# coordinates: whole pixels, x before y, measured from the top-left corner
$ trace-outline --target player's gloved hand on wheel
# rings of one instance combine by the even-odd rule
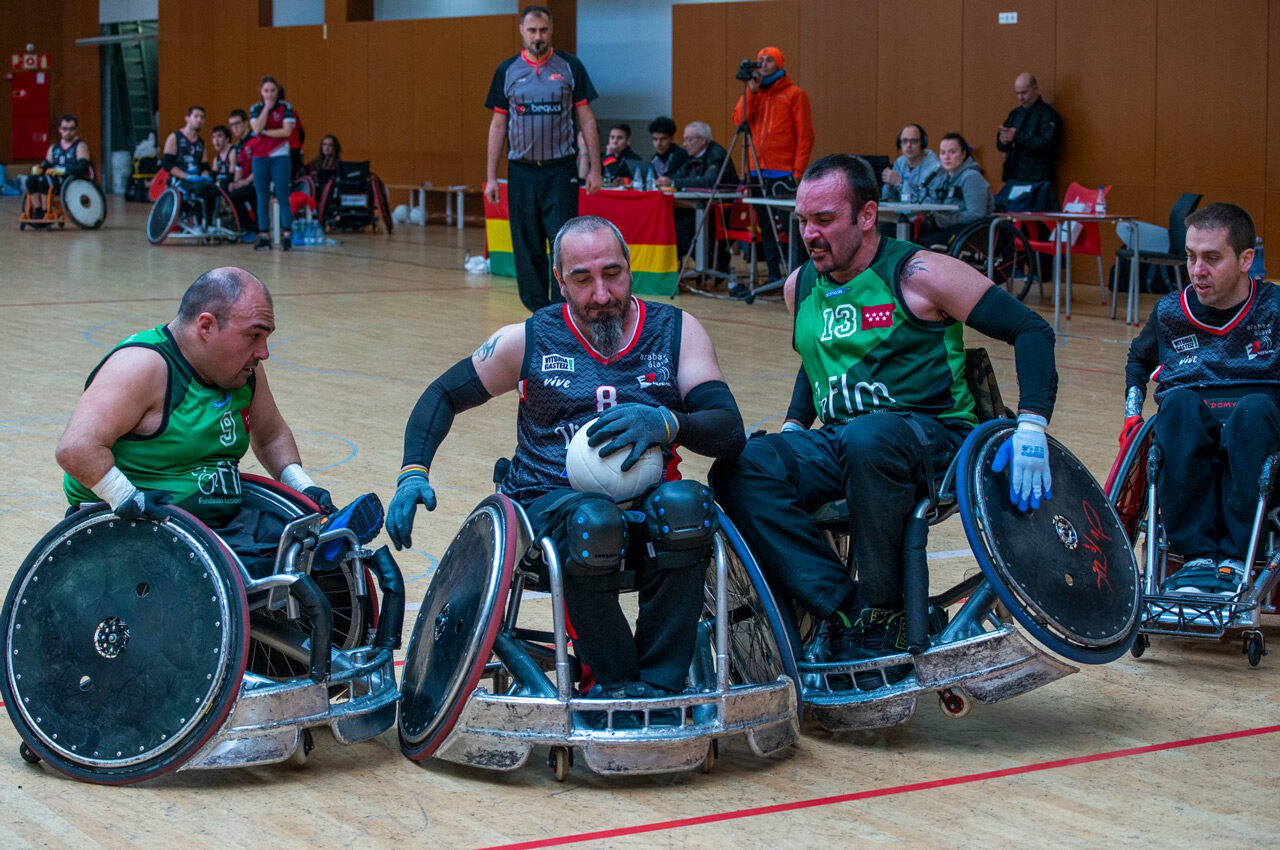
[[[147,519],[159,522],[163,520],[164,516],[159,508],[172,502],[172,494],[163,490],[140,490],[135,488],[132,492],[113,508],[113,512],[122,519],[131,520]]]
[[[667,446],[675,439],[679,425],[674,413],[664,407],[646,405],[638,403],[624,403],[606,410],[588,430],[588,445],[594,448],[603,444],[599,451],[599,457],[606,457],[630,445],[632,449],[621,465],[621,471],[628,471],[652,445]]]
[[[320,508],[322,513],[327,515],[331,513],[335,510],[335,506],[332,500],[331,495],[327,490],[318,486],[311,486],[303,489],[301,492],[315,503]]]
[[[1014,433],[997,451],[992,468],[997,473],[1002,471],[1006,466],[1010,466],[1010,501],[1022,511],[1039,508],[1042,498],[1046,501],[1051,498],[1051,476],[1049,466],[1047,440],[1045,434],[1048,420],[1035,414],[1023,413],[1018,416],[1018,426]]]
[[[1125,446],[1141,427],[1144,421],[1141,416],[1130,416],[1125,419],[1118,441],[1120,446]]]
[[[436,496],[425,472],[414,471],[401,474],[396,491],[387,510],[385,523],[387,531],[397,550],[411,547],[411,533],[417,506],[422,503],[428,511],[435,510],[437,503]]]

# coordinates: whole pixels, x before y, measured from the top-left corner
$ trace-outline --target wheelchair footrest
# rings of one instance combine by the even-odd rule
[[[578,747],[590,769],[601,774],[662,773],[695,769],[702,763],[711,740],[727,735],[744,733],[753,752],[763,756],[787,747],[799,738],[794,684],[785,676],[770,684],[733,687],[726,693],[710,692],[687,693],[659,699],[597,700],[526,697],[492,694],[482,687],[473,692],[450,735],[433,755],[453,762],[495,770],[514,770],[524,765],[534,745]]]
[[[1223,637],[1228,629],[1257,627],[1260,617],[1260,606],[1256,601],[1212,595],[1178,593],[1165,595],[1144,596],[1139,632],[1145,633],[1197,638],[1216,639]]]
[[[816,721],[830,731],[886,727],[909,721],[919,696],[959,686],[980,703],[991,703],[1033,690],[1078,670],[1036,648],[1009,625],[995,630],[933,647],[917,655],[899,654],[857,663],[803,663],[799,665],[804,685],[802,700]],[[900,681],[865,691],[853,686],[855,673],[884,670],[909,664],[912,670]]]
[[[328,725],[337,741],[347,744],[372,738],[394,725],[399,692],[396,686],[393,657],[390,651],[361,648],[333,654],[333,674],[326,683],[317,683],[306,677],[281,682],[246,672],[235,707],[216,735],[180,770],[249,766],[275,763],[288,759],[298,747],[300,732],[305,728]]]

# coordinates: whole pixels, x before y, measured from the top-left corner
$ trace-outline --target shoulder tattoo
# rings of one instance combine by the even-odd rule
[[[500,339],[501,332],[494,334],[487,340],[474,352],[473,356],[478,360],[482,362],[488,360],[494,353],[496,346]]]
[[[917,256],[910,259],[903,267],[899,275],[899,283],[904,284],[917,274],[926,271],[926,266],[925,261]]]

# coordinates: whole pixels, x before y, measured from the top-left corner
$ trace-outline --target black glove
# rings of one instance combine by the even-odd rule
[[[164,519],[165,515],[159,508],[172,502],[172,494],[163,490],[140,490],[135,488],[129,496],[114,508],[114,513],[122,519],[131,520],[145,519],[160,522]]]
[[[302,493],[318,505],[322,513],[327,515],[331,513],[335,510],[335,506],[331,498],[329,491],[318,486],[312,486],[304,489]]]
[[[606,410],[587,431],[588,445],[593,448],[609,440],[599,451],[600,457],[606,457],[630,445],[632,449],[621,465],[621,471],[628,471],[651,446],[668,446],[675,439],[678,429],[678,422],[674,414],[664,407],[646,405],[638,403],[624,403]]]

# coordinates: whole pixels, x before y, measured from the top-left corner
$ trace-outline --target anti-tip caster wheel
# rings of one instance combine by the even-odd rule
[[[951,718],[958,719],[965,717],[970,713],[972,706],[972,701],[962,690],[947,688],[938,693],[940,707],[944,714]]]
[[[19,752],[22,759],[29,764],[38,764],[41,760],[40,756],[30,749],[30,748],[25,742],[22,742],[19,748]]]
[[[707,752],[699,768],[703,774],[708,774],[713,771],[718,755],[718,741],[713,738],[708,747]]]
[[[290,761],[295,765],[300,766],[306,766],[309,762],[310,754],[314,747],[314,742],[311,730],[305,729],[300,733],[298,745],[290,757]]]
[[[1249,664],[1253,667],[1257,667],[1261,660],[1262,656],[1266,655],[1265,641],[1261,632],[1248,632],[1245,636],[1242,651],[1246,656]]]
[[[548,765],[552,770],[554,779],[558,782],[563,782],[566,778],[572,763],[571,752],[567,747],[557,746],[551,748],[547,761]]]
[[[1135,635],[1134,641],[1130,649],[1130,653],[1133,658],[1137,659],[1143,656],[1150,643],[1149,636],[1140,633]]]

